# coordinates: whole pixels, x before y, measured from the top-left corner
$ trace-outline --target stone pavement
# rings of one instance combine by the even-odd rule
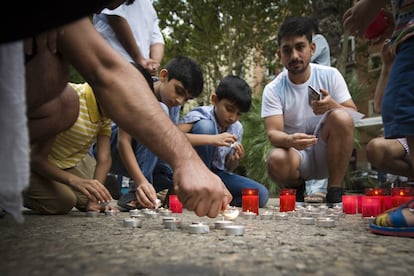
[[[199,218],[194,213],[187,211],[177,216],[182,220],[183,228],[175,231],[164,229],[161,218],[145,219],[141,228],[128,228],[123,226],[123,219],[130,216],[127,212],[111,216],[87,217],[85,213],[74,211],[67,215],[55,216],[41,216],[25,211],[25,223],[17,224],[9,214],[0,219],[0,275],[406,275],[414,272],[414,239],[382,236],[372,234],[368,230],[360,215],[347,215],[339,219],[334,228],[322,228],[315,225],[303,225],[299,223],[299,218],[291,213],[288,220],[248,220],[240,216],[234,222],[245,226],[245,234],[241,236],[225,235],[224,230],[214,229],[215,222],[220,218],[213,219],[205,217]],[[208,234],[190,234],[185,226],[193,222],[202,222],[211,226]],[[261,214],[268,210],[278,212],[278,199],[271,199],[266,208],[260,210]]]

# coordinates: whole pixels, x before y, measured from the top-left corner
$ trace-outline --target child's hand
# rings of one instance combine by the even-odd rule
[[[154,189],[153,185],[148,182],[143,182],[138,185],[136,192],[136,198],[139,205],[146,208],[155,208],[155,203],[157,198],[155,189]]]
[[[238,161],[244,157],[245,151],[243,146],[242,145],[242,144],[235,142],[237,143],[234,143],[233,149],[231,153],[229,154],[228,161]]]
[[[232,146],[230,145],[237,141],[237,136],[234,135],[227,132],[223,132],[225,133],[222,133],[215,135],[214,136],[213,146]]]

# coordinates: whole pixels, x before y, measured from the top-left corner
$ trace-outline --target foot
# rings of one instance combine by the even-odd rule
[[[318,192],[314,192],[316,193],[313,193],[304,197],[304,201],[307,203],[325,203],[326,201],[326,193]]]
[[[390,213],[395,211],[399,208],[401,208],[401,214],[405,222],[408,227],[414,227],[414,201],[410,201],[407,206],[401,207],[393,208],[377,216],[374,223],[379,226],[392,227],[401,227],[401,225],[394,225],[398,223],[398,221],[394,220],[394,224],[391,219],[392,215],[390,215]]]
[[[328,207],[333,207],[336,205],[340,205],[342,204],[342,200],[343,190],[344,189],[336,187],[332,187],[327,189],[326,200]]]

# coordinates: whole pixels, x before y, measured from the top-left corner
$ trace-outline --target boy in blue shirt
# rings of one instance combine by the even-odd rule
[[[242,203],[242,188],[257,188],[259,191],[259,207],[264,207],[268,200],[268,191],[266,187],[259,183],[246,177],[238,175],[232,172],[239,164],[240,159],[244,156],[245,152],[244,148],[241,143],[243,132],[243,127],[239,120],[242,113],[249,111],[252,99],[252,93],[250,88],[246,82],[237,76],[227,76],[221,81],[212,97],[212,105],[197,107],[191,110],[179,123],[178,127],[186,133],[189,140],[201,158],[210,170],[220,177],[234,198],[229,205],[241,207]],[[154,185],[159,185],[159,181],[154,181]],[[161,178],[154,178],[157,180]]]

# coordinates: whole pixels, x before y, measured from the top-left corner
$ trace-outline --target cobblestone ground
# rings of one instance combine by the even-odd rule
[[[114,216],[87,217],[85,213],[74,211],[67,215],[57,216],[41,216],[25,212],[25,223],[17,224],[9,214],[0,219],[0,275],[407,275],[413,273],[414,239],[381,236],[370,233],[360,215],[347,215],[338,219],[334,228],[324,228],[314,225],[304,225],[298,222],[300,218],[290,213],[288,220],[248,220],[240,216],[234,222],[245,226],[245,234],[241,236],[226,235],[224,230],[215,229],[215,222],[220,219],[200,218],[191,212],[185,211],[177,216],[182,220],[183,228],[174,231],[163,227],[161,217],[152,219],[146,218],[140,228],[128,228],[123,225],[123,219],[129,217],[129,213],[120,213]],[[207,234],[189,234],[188,225],[194,222],[202,222],[211,226]],[[277,199],[271,199],[266,209],[260,209],[260,215],[267,211],[278,212]]]

